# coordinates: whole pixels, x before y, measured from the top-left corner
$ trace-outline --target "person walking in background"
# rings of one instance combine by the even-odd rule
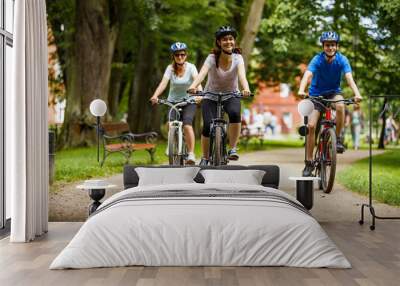
[[[270,126],[271,126],[272,135],[275,135],[277,131],[278,125],[278,117],[273,113],[272,113]]]
[[[271,129],[271,134],[273,134],[273,128],[271,122],[272,124],[272,113],[267,109],[265,109],[263,115],[263,119],[264,129],[265,127],[264,132],[266,134],[268,134],[268,129]]]
[[[392,142],[396,142],[396,132],[398,129],[398,127],[392,115],[388,115],[390,116],[386,119],[385,130],[385,144],[391,143]]]
[[[363,115],[362,115],[360,107],[358,105],[354,105],[353,110],[351,113],[350,118],[351,129],[353,146],[354,150],[358,150],[360,146],[360,139],[361,131],[363,128]]]
[[[156,90],[150,100],[153,105],[158,103],[158,98],[165,90],[169,82],[170,82],[169,94],[167,100],[170,102],[176,103],[189,98],[189,95],[185,92],[198,74],[197,69],[194,65],[186,61],[187,57],[187,46],[185,43],[177,42],[171,45],[170,49],[172,56],[172,64],[168,65],[166,69],[163,77]],[[194,152],[195,142],[195,135],[192,127],[196,109],[196,104],[189,104],[184,106],[181,115],[182,117],[184,133],[188,151],[187,164],[195,164],[195,156]],[[201,97],[196,97],[197,104],[201,101]],[[201,91],[201,86],[198,87]]]

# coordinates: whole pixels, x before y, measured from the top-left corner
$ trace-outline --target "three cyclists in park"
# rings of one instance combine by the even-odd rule
[[[189,100],[190,96],[194,96],[196,103],[201,103],[203,122],[203,127],[201,139],[202,155],[200,165],[215,164],[212,157],[213,151],[209,148],[215,148],[215,142],[210,142],[210,136],[220,120],[220,115],[226,112],[229,118],[228,131],[226,135],[229,143],[229,150],[226,155],[226,160],[218,161],[218,164],[226,164],[228,160],[238,160],[237,146],[240,134],[241,124],[241,97],[247,97],[251,95],[248,82],[246,78],[245,67],[240,51],[236,44],[237,31],[229,26],[222,26],[215,32],[215,45],[198,74],[195,66],[186,62],[187,46],[183,43],[176,43],[171,46],[171,51],[173,55],[173,63],[168,66],[163,78],[151,99],[152,104],[158,103],[158,98],[165,89],[170,81],[170,91],[167,101],[172,102],[185,101],[190,102],[183,107],[181,114],[188,153],[186,162],[193,165],[194,159],[194,134],[192,126],[196,105]],[[302,176],[316,175],[313,170],[317,167],[315,149],[316,131],[320,117],[332,108],[336,110],[336,120],[331,119],[335,148],[335,154],[344,152],[343,140],[340,136],[345,120],[345,105],[353,102],[344,99],[341,93],[340,83],[343,75],[354,94],[354,103],[358,104],[362,98],[353,78],[350,64],[347,58],[338,51],[340,38],[337,32],[323,32],[320,38],[323,50],[312,59],[301,81],[298,93],[301,97],[309,97],[314,102],[314,110],[309,118],[305,168]],[[204,92],[201,92],[201,82],[208,76]],[[305,91],[307,84],[311,80],[308,96]],[[225,148],[225,141],[219,144]],[[239,82],[242,88],[239,93]],[[216,140],[213,136],[211,141]]]

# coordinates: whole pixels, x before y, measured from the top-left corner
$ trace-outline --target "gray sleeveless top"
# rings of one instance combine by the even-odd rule
[[[239,91],[238,82],[238,65],[245,62],[240,54],[233,53],[232,56],[232,60],[231,67],[226,71],[216,67],[216,59],[214,54],[210,54],[205,61],[205,65],[209,66],[208,79],[205,87],[205,91],[216,92],[235,92]],[[208,95],[204,97],[207,99],[216,100],[214,97]],[[224,101],[232,96],[224,96],[223,99]]]

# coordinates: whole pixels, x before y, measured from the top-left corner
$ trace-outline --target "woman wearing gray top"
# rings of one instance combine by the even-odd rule
[[[250,95],[249,85],[246,77],[244,63],[239,49],[235,47],[236,30],[229,26],[221,26],[215,34],[216,39],[215,43],[215,47],[212,52],[207,58],[200,72],[191,85],[189,89],[189,93],[195,93],[199,85],[204,79],[208,75],[205,91],[220,92],[239,92],[238,82],[240,82],[242,89],[242,93],[245,97]],[[223,100],[223,107],[229,118],[229,128],[228,132],[230,149],[227,156],[231,160],[238,160],[238,156],[236,148],[240,134],[241,122],[241,108],[240,99],[232,96],[226,96]],[[203,129],[201,141],[203,154],[201,165],[207,165],[209,157],[209,150],[210,124],[212,119],[216,117],[216,103],[213,97],[205,96],[202,103]]]
[[[167,100],[174,103],[179,102],[188,97],[186,91],[195,78],[198,74],[196,67],[192,64],[186,61],[187,53],[187,45],[184,43],[177,42],[170,46],[170,50],[173,56],[173,63],[167,67],[163,77],[161,81],[153,95],[150,99],[153,105],[157,103],[159,97],[165,90],[170,81],[170,85],[169,94]],[[184,129],[185,139],[188,151],[188,157],[186,163],[189,164],[195,164],[195,157],[194,153],[195,139],[194,131],[192,126],[196,110],[196,104],[189,104],[184,106],[182,112],[182,118]],[[196,102],[200,102],[201,98],[196,96]]]

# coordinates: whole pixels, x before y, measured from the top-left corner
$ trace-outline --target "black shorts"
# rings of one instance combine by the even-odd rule
[[[192,126],[196,111],[197,106],[193,103],[194,104],[188,104],[182,107],[181,106],[182,110],[180,113],[180,115],[177,119],[183,121],[183,125],[188,125]],[[171,114],[171,118],[173,121],[176,117],[176,111],[174,110],[172,110]]]
[[[212,121],[217,115],[217,102],[209,99],[204,99],[202,102],[203,127],[202,135],[206,137],[210,137],[210,125]],[[228,115],[229,119],[229,123],[241,123],[241,105],[240,98],[232,97],[222,102],[224,110]]]
[[[314,106],[314,109],[320,112],[321,113],[325,111],[324,104],[323,102],[317,103],[318,102],[313,102]],[[330,99],[329,100],[334,98],[338,95],[343,95],[340,93],[333,93],[331,94],[327,94],[323,96],[325,100],[326,99]],[[311,98],[314,96],[310,96]]]

